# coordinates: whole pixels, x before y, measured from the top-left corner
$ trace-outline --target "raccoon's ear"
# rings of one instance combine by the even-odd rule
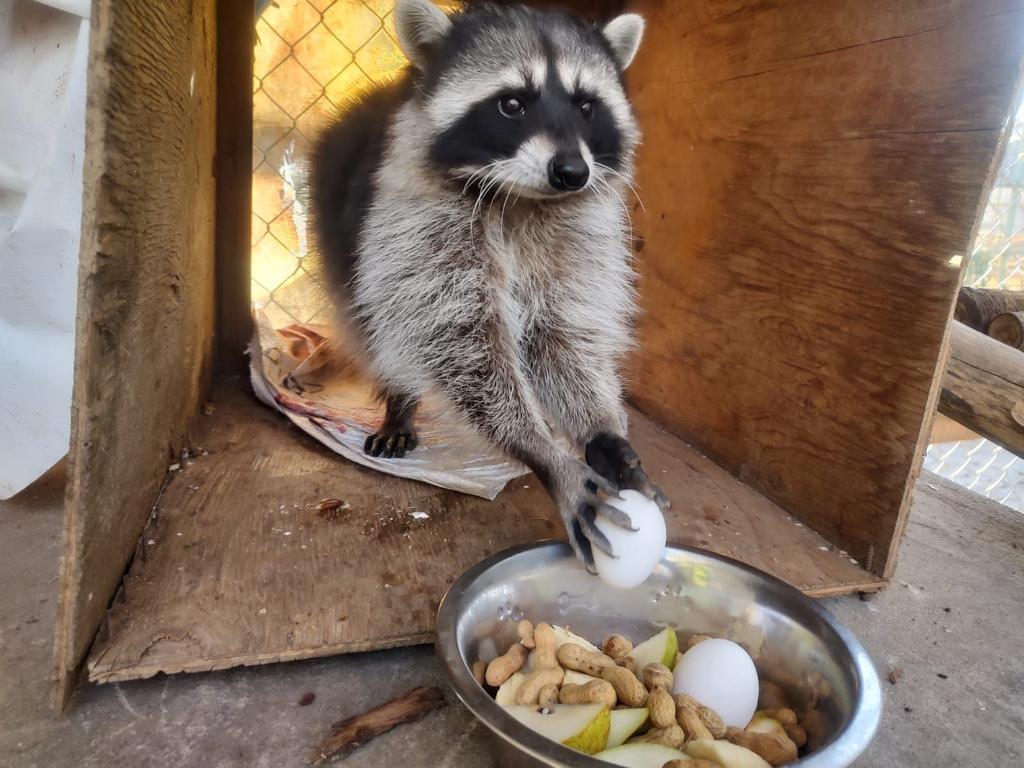
[[[616,60],[623,71],[629,66],[638,50],[644,32],[645,24],[643,17],[637,14],[630,13],[617,16],[605,25],[602,32],[611,47]]]
[[[394,10],[397,36],[402,49],[413,65],[422,70],[427,62],[430,49],[443,39],[451,27],[451,22],[447,15],[430,0],[398,0]]]

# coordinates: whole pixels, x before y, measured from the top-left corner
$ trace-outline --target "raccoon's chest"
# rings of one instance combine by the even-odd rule
[[[556,262],[560,255],[553,249],[540,251],[537,242],[510,242],[505,255],[504,285],[501,294],[506,305],[504,315],[508,320],[512,333],[521,344],[537,327],[551,322],[551,315],[557,312],[556,302],[562,297],[572,293],[574,289],[571,278]]]

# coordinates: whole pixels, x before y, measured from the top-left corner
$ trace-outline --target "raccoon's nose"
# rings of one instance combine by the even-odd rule
[[[582,189],[587,183],[589,176],[589,168],[582,156],[578,154],[562,153],[556,153],[549,165],[549,182],[555,189],[565,191],[574,191]]]

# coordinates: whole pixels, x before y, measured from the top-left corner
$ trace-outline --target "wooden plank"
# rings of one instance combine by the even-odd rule
[[[883,575],[891,573],[913,481],[919,469],[938,386],[943,341],[971,232],[1015,91],[1024,45],[1022,0],[930,0],[895,2],[856,0],[769,2],[738,0],[673,3],[639,0],[630,5],[648,18],[647,38],[628,76],[646,140],[638,161],[638,178],[647,213],[637,213],[644,310],[631,397],[644,410]]]
[[[212,0],[99,0],[93,4],[86,128],[83,230],[79,278],[76,356],[59,613],[56,627],[54,707],[61,709],[68,700],[79,668],[117,588],[165,476],[170,457],[184,442],[187,426],[204,396],[210,368],[213,313],[214,16]]]
[[[430,642],[436,608],[446,589],[463,571],[486,556],[519,543],[563,535],[552,504],[533,477],[515,481],[493,503],[374,472],[341,460],[248,396],[226,389],[215,394],[216,412],[200,419],[193,434],[194,459],[168,484],[117,599],[89,660],[89,679],[101,682],[150,677],[160,672],[201,671]],[[670,541],[706,547],[769,570],[812,594],[877,589],[882,582],[830,547],[824,539],[637,413],[631,430],[651,472],[676,504],[668,517]],[[325,497],[347,501],[346,509],[317,510]]]
[[[216,172],[216,263],[218,366],[226,373],[241,374],[247,372],[247,360],[244,351],[253,336],[250,288],[251,258],[252,159],[253,129],[253,53],[255,42],[254,3],[250,0],[217,0],[217,79],[216,102],[217,136]]]
[[[949,362],[945,373],[939,407],[941,412],[1018,456],[1024,456],[1024,353],[955,321],[951,333],[951,350]]]

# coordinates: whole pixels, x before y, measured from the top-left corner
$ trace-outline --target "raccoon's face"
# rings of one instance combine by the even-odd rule
[[[637,50],[643,30],[643,19],[633,13],[618,17],[600,30],[567,15],[514,6],[486,6],[446,16],[428,0],[400,0],[396,7],[397,28],[402,45],[416,69],[422,119],[429,123],[429,162],[443,174],[475,193],[498,190],[529,198],[552,198],[606,186],[616,176],[628,175],[638,132],[623,86],[622,74]]]

